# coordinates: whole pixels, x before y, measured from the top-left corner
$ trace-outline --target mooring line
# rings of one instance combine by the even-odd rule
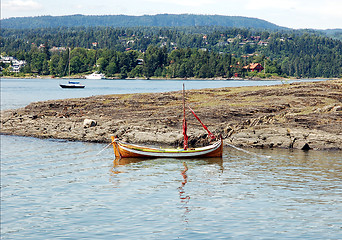
[[[99,152],[96,154],[96,156],[100,154],[101,153],[111,145],[113,144],[111,143],[108,144],[108,145]]]
[[[258,157],[271,158],[271,156],[267,156],[251,152],[241,148],[235,146],[228,143],[225,144],[237,150],[242,151],[248,154],[258,156]]]

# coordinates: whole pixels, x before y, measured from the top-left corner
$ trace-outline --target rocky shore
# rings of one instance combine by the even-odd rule
[[[286,148],[328,150],[342,150],[342,80],[328,80],[330,81],[285,84],[276,86],[248,87],[190,90],[186,91],[186,102],[196,113],[214,134],[221,134],[225,142],[236,146],[266,148]],[[24,108],[12,110],[1,111],[1,134],[63,139],[78,141],[103,142],[110,143],[110,135],[117,135],[123,140],[128,142],[174,146],[180,145],[182,141],[182,91],[177,92],[132,94],[108,95],[83,98],[45,101],[32,103]],[[187,112],[189,141],[191,146],[199,146],[207,143],[207,134],[189,111]]]

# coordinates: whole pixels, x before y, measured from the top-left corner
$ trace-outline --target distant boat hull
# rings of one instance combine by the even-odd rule
[[[116,158],[156,158],[160,157],[167,158],[184,158],[207,157],[222,157],[223,147],[222,139],[221,139],[210,145],[204,147],[196,148],[190,148],[186,150],[182,149],[168,149],[144,147],[142,146],[125,143],[120,141],[113,136],[112,137],[112,144],[114,149],[114,153]]]
[[[60,87],[63,88],[85,88],[85,85],[76,85],[64,84],[60,84]]]
[[[59,84],[61,88],[83,88],[86,86],[79,83],[81,82],[74,82],[70,81],[66,84]]]
[[[84,77],[87,79],[105,79],[105,75],[103,74],[94,73],[86,76]]]

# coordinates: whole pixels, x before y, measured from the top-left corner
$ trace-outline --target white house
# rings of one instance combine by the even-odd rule
[[[3,57],[2,55],[0,61],[1,62],[8,64],[11,64],[10,69],[11,69],[10,71],[15,73],[19,73],[21,68],[25,66],[26,65],[26,61],[22,60],[17,60],[16,58],[8,56]]]

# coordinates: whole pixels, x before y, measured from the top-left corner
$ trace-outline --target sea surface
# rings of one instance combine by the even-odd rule
[[[177,91],[182,90],[182,84],[185,83],[185,89],[193,89],[212,88],[229,87],[252,86],[260,86],[291,83],[294,80],[284,81],[246,81],[216,80],[212,81],[202,80],[91,80],[79,79],[80,82],[86,86],[84,89],[63,89],[58,86],[60,84],[69,82],[67,80],[57,79],[42,79],[38,78],[34,79],[12,79],[0,78],[1,102],[1,110],[23,107],[32,102],[46,100],[72,98],[86,97],[98,95],[136,93],[160,92]],[[303,81],[318,81],[317,80],[306,80],[300,80]]]
[[[123,160],[118,161],[114,159],[113,149],[105,144],[99,144],[1,135],[1,239],[189,239],[342,239],[342,153],[335,151],[266,150],[250,149],[243,150],[225,146],[223,158],[181,160],[160,158],[141,161],[137,159]],[[39,79],[1,79],[1,108],[6,109],[24,106],[33,101],[63,98],[81,97],[104,94],[171,91],[180,89],[183,81],[167,81],[85,80],[86,89],[63,90],[57,85],[63,80]],[[244,81],[185,81],[186,89],[198,88],[234,86],[249,83]],[[184,163],[188,166],[188,171],[184,172]],[[265,84],[265,82],[254,82],[251,84]]]

